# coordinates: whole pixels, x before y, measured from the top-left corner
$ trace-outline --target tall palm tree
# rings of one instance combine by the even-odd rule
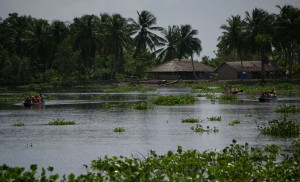
[[[198,31],[194,29],[189,25],[181,25],[180,27],[179,34],[179,38],[177,42],[177,44],[178,58],[181,59],[185,57],[190,57],[191,59],[193,70],[194,78],[196,78],[196,74],[195,73],[193,55],[195,54],[199,55],[202,50],[201,42],[200,39],[199,39],[195,37],[198,33]]]
[[[50,65],[49,62],[49,54],[48,50],[49,50],[48,46],[49,40],[49,31],[50,27],[47,21],[42,19],[35,19],[31,25],[26,33],[26,44],[28,47],[32,55],[31,54],[31,59],[38,61],[34,64],[38,64],[37,67],[43,71],[46,71]]]
[[[105,39],[107,43],[106,45],[108,49],[108,51],[110,55],[114,55],[114,62],[112,66],[111,77],[112,80],[115,76],[116,72],[121,71],[123,68],[123,58],[124,50],[129,49],[131,46],[132,40],[130,36],[130,32],[128,28],[127,20],[124,18],[119,14],[114,14],[104,22],[103,26],[105,34]]]
[[[220,27],[223,31],[221,36],[218,38],[218,42],[219,41],[217,45],[219,49],[223,52],[227,54],[235,52],[237,54],[238,60],[239,58],[241,62],[242,72],[243,70],[243,65],[242,52],[244,51],[245,33],[245,24],[244,22],[239,15],[235,15],[237,16],[232,16],[228,19],[227,20],[227,24],[225,24]]]
[[[247,12],[246,13],[245,23],[246,31],[247,43],[249,50],[253,53],[260,55],[261,59],[261,71],[262,81],[264,81],[265,75],[265,65],[268,60],[266,54],[271,51],[271,43],[272,27],[273,17],[266,12],[266,11],[261,9],[255,8],[251,13]]]
[[[177,50],[177,42],[179,38],[180,33],[179,30],[180,30],[179,27],[174,25],[175,26],[168,26],[168,29],[164,29],[162,32],[163,35],[166,41],[166,44],[164,49],[161,49],[161,52],[159,52],[158,59],[161,60],[162,60],[162,62],[168,61],[170,60],[178,57]]]
[[[282,6],[284,7],[276,6],[280,9],[280,13],[277,15],[275,15],[275,21],[274,25],[275,29],[275,33],[274,37],[275,41],[279,42],[280,47],[283,49],[286,55],[288,62],[289,77],[290,77],[292,73],[295,56],[296,49],[297,45],[297,39],[298,41],[298,47],[300,42],[299,40],[300,20],[300,10],[289,5]]]
[[[138,16],[138,20],[136,21],[130,18],[129,21],[131,22],[132,34],[134,37],[134,42],[136,49],[134,55],[134,57],[138,57],[137,56],[148,48],[152,51],[155,51],[156,46],[164,45],[161,43],[166,41],[165,40],[153,32],[156,31],[162,32],[164,28],[156,26],[156,18],[153,14],[149,12],[144,10],[145,11],[139,12],[137,11]]]
[[[99,18],[93,15],[85,15],[80,18],[75,18],[73,23],[71,24],[71,28],[70,30],[74,40],[74,43],[75,49],[80,50],[81,58],[84,60],[83,67],[88,68],[92,66],[91,64],[93,59],[95,59],[95,56],[97,48],[98,31],[99,23]]]

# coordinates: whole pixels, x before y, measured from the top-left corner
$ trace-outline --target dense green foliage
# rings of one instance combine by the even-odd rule
[[[40,175],[37,174],[37,165],[31,165],[27,172],[24,168],[16,167],[10,167],[6,165],[0,166],[0,181],[58,181],[59,177],[61,181],[155,181],[297,181],[300,177],[300,140],[294,140],[292,143],[294,148],[292,157],[287,157],[280,161],[276,160],[280,150],[280,146],[276,145],[268,145],[263,148],[258,148],[250,147],[247,143],[244,145],[238,144],[233,139],[233,143],[221,150],[213,151],[209,150],[202,152],[195,150],[188,150],[184,151],[180,145],[176,151],[170,151],[163,155],[159,155],[154,151],[151,150],[149,155],[145,158],[116,156],[110,157],[106,156],[92,161],[91,167],[93,168],[93,172],[88,172],[77,177],[72,173],[66,176],[60,178],[58,174],[52,174],[54,167],[48,167],[46,171],[43,167]]]
[[[158,105],[164,105],[168,106],[175,105],[182,105],[191,104],[195,103],[198,99],[196,97],[189,95],[182,95],[176,96],[172,95],[168,95],[166,96],[158,96],[150,99],[151,102]]]
[[[239,120],[233,120],[229,122],[229,125],[232,126],[240,124],[242,122]]]

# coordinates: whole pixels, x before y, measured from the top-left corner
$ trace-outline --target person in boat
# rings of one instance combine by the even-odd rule
[[[45,98],[43,94],[41,92],[39,95],[41,102],[44,102],[45,100]]]
[[[28,95],[25,100],[25,103],[32,103],[32,99],[31,96]]]

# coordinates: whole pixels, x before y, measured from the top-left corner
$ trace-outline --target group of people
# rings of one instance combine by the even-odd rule
[[[274,89],[271,91],[263,92],[261,95],[262,98],[272,98],[277,97],[275,90]]]
[[[239,92],[239,89],[237,87],[233,86],[229,86],[225,87],[225,93],[235,93]]]
[[[25,100],[25,103],[36,104],[41,103],[44,101],[44,97],[41,92],[40,95],[32,96],[27,96]]]

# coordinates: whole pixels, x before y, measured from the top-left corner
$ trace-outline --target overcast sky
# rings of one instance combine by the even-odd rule
[[[90,15],[93,14],[98,16],[102,13],[107,13],[111,14],[118,13],[122,15],[123,17],[137,19],[137,11],[141,11],[146,10],[152,13],[157,19],[157,25],[166,28],[170,25],[175,25],[190,24],[192,28],[198,30],[198,38],[201,40],[203,49],[201,53],[200,57],[206,55],[210,57],[215,57],[214,52],[216,49],[217,40],[221,33],[220,26],[226,23],[226,20],[232,15],[239,15],[244,18],[246,11],[251,12],[255,7],[263,9],[271,13],[278,13],[279,11],[276,5],[291,5],[300,9],[300,0],[0,0],[0,17],[3,19],[7,18],[9,13],[17,12],[20,15],[30,15],[36,18],[42,18],[50,21],[54,20],[71,21],[76,17],[80,17],[86,14]]]

